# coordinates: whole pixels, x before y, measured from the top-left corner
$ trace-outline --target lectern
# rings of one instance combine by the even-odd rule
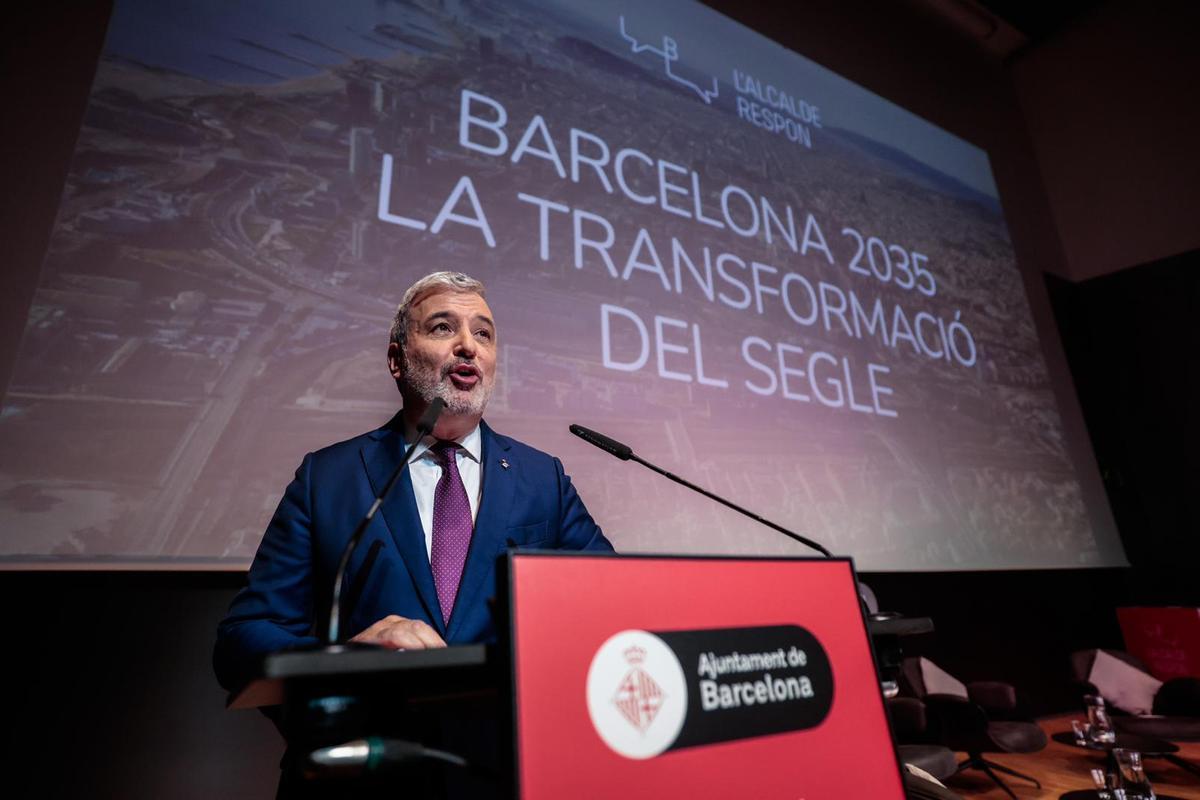
[[[266,656],[259,675],[229,699],[231,708],[264,708],[287,741],[280,794],[290,797],[397,797],[397,785],[406,787],[407,797],[508,797],[510,781],[507,768],[507,673],[492,647],[476,644],[421,651],[404,651],[351,647],[328,651],[290,651]],[[365,742],[366,756],[326,758],[323,763],[312,756],[355,742]],[[467,763],[446,763],[437,756],[451,753]]]
[[[905,793],[850,559],[691,557],[513,551],[506,555],[497,607],[506,636],[497,644],[400,653],[375,650],[280,653],[265,659],[261,675],[233,698],[233,707],[278,704],[280,727],[288,738],[291,777],[305,794],[331,789],[328,797],[403,785],[407,796],[558,798],[565,797],[720,797],[791,796],[814,800],[850,797],[901,800]],[[312,754],[370,736],[395,747],[358,748],[359,758],[318,760]],[[465,757],[466,767],[442,769],[419,748]]]

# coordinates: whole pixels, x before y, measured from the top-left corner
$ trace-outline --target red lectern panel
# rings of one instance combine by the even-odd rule
[[[903,786],[849,560],[618,556],[521,552],[510,555],[510,572],[518,791],[525,800],[577,797],[616,798],[663,797],[903,800]]]

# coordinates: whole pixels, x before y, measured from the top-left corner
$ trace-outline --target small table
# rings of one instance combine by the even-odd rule
[[[1059,800],[1099,800],[1101,794],[1096,790],[1077,790],[1060,795]],[[1162,794],[1155,791],[1156,800],[1185,800],[1176,796]]]
[[[1146,758],[1162,758],[1196,775],[1200,775],[1200,768],[1191,762],[1176,755],[1180,750],[1179,746],[1169,741],[1152,737],[1118,732],[1114,743],[1110,744],[1089,743],[1081,746],[1075,738],[1073,731],[1053,733],[1051,737],[1054,741],[1081,749],[1107,753],[1106,769],[1115,772],[1116,766],[1111,750],[1115,748],[1137,750]]]
[[[1173,743],[1162,739],[1131,734],[1118,733],[1115,742],[1107,744],[1089,742],[1081,746],[1076,740],[1073,732],[1062,732],[1053,734],[1051,738],[1056,742],[1099,752],[1111,753],[1111,749],[1118,748],[1137,750],[1145,757],[1164,757],[1179,752],[1179,747]]]

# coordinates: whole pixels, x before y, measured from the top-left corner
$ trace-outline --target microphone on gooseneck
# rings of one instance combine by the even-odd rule
[[[428,747],[418,742],[373,736],[318,748],[309,753],[302,766],[303,774],[309,779],[334,778],[350,779],[401,770],[412,769],[414,765],[431,762],[458,768],[493,781],[499,778],[490,770],[473,764],[457,754]]]
[[[833,556],[826,548],[814,541],[783,527],[659,467],[642,459],[633,452],[631,447],[607,436],[573,423],[569,428],[572,433],[599,448],[622,460],[633,460],[675,482],[701,494],[768,527],[829,557]]]
[[[630,460],[633,456],[632,449],[628,446],[602,434],[572,423],[568,428],[572,433],[599,448],[622,460]]]
[[[445,405],[445,401],[440,398],[435,398],[418,421],[415,437],[381,491],[357,526],[344,547],[334,578],[328,623],[324,645],[329,646],[340,644],[340,627],[342,588],[350,559],[368,526],[406,467],[421,440],[432,431]]]

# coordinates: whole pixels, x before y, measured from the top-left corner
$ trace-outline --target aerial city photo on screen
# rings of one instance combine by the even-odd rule
[[[285,485],[304,453],[384,424],[400,402],[385,365],[388,325],[405,286],[432,269],[462,270],[484,281],[498,323],[500,380],[486,417],[494,428],[558,455],[618,551],[801,554],[802,548],[570,437],[572,421],[609,432],[655,462],[854,558],[860,570],[1092,565],[1102,563],[986,153],[699,4],[417,0],[231,4],[218,16],[201,0],[117,0],[0,419],[0,559],[15,563],[172,565],[241,570],[249,561]]]

